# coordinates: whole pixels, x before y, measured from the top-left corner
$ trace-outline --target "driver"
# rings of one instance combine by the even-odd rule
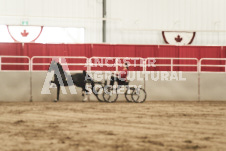
[[[123,65],[123,70],[120,72],[118,72],[120,73],[115,75],[117,76],[111,76],[110,85],[113,86],[115,81],[117,81],[118,85],[123,85],[127,79],[128,71],[128,65],[129,64],[125,63]]]

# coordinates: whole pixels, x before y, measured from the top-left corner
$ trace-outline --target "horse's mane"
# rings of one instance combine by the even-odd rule
[[[57,63],[58,68],[60,71],[64,71],[62,66],[58,61]]]

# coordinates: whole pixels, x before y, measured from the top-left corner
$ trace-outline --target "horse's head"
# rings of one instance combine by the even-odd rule
[[[61,64],[60,63],[55,61],[56,60],[52,60],[49,67],[48,72],[55,71],[60,71],[61,74],[63,72],[63,68]]]
[[[54,60],[52,60],[49,67],[48,72],[54,71],[57,65],[57,62]]]
[[[66,80],[66,76],[63,69],[62,65],[58,62],[57,62],[54,60],[52,60],[50,64],[48,72],[52,72],[53,70],[54,74],[54,79],[55,83],[57,81],[59,84],[58,78],[55,77],[58,77],[60,76],[62,79],[62,80]]]

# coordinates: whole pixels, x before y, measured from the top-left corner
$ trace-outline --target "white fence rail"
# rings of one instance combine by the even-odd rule
[[[147,71],[148,66],[149,67],[169,67],[170,71],[174,71],[174,67],[192,67],[195,69],[194,70],[190,72],[207,72],[202,70],[204,69],[202,68],[222,68],[222,70],[220,71],[213,71],[216,72],[222,72],[222,71],[226,72],[226,58],[202,58],[199,60],[196,58],[163,58],[165,57],[159,58],[149,58],[131,57],[133,58],[125,57],[94,57],[88,58],[84,56],[78,56],[74,57],[70,56],[35,56],[30,59],[28,56],[0,56],[0,71],[5,70],[13,70],[11,69],[4,69],[1,67],[6,66],[27,66],[29,71],[34,71],[34,66],[46,66],[50,65],[50,62],[35,62],[37,58],[38,59],[57,59],[61,60],[62,58],[69,59],[81,59],[86,60],[81,63],[77,62],[78,63],[62,63],[62,65],[75,66],[85,66],[88,71],[92,70],[92,67],[99,66],[111,66],[115,68],[115,71],[118,71],[118,68],[124,63],[119,60],[125,60],[129,62],[129,66],[137,67],[141,67],[143,71]],[[11,58],[18,59],[22,59],[25,61],[21,62],[3,62],[4,59],[13,59]],[[104,60],[111,60],[112,62],[110,63],[103,61]],[[164,62],[164,61],[169,63],[158,63],[159,60]],[[95,61],[96,58],[96,60],[100,59],[102,61]],[[184,61],[189,63],[180,63]],[[211,61],[215,61],[215,63],[211,63]],[[176,64],[175,61],[179,61]],[[209,61],[209,63],[205,62]],[[191,63],[188,62],[193,62]]]
[[[147,71],[147,67],[153,66],[158,67],[170,67],[170,71],[174,71],[173,67],[196,67],[196,72],[198,72],[199,66],[199,62],[197,58],[172,58],[162,57],[159,57],[155,58],[146,58],[145,61],[145,67]],[[190,64],[191,63],[188,64],[174,63],[175,60],[180,61],[193,61],[196,63]],[[158,61],[158,60],[165,61],[169,61],[170,63],[163,64],[159,64]]]
[[[0,71],[2,71],[2,65],[13,66],[28,66],[28,70],[30,70],[30,58],[27,56],[0,56]],[[25,59],[26,61],[26,63],[24,63],[18,62],[20,63],[16,62],[18,63],[13,62],[9,63],[9,62],[6,63],[2,62],[3,58],[9,59],[13,59],[11,58],[16,59]]]
[[[87,61],[88,63],[88,58],[84,56],[75,56],[77,57],[69,56],[35,56],[31,58],[31,71],[34,71],[34,66],[45,66],[50,65],[51,62],[47,63],[40,62],[38,63],[33,62],[37,59],[51,59],[51,61],[54,59],[59,59],[59,61],[63,67],[64,65],[71,66],[83,66],[87,67],[87,71],[88,70],[88,66]],[[62,59],[75,59],[73,60],[80,59],[84,59],[85,61],[85,63],[71,63],[65,62],[67,63],[62,62],[61,63]]]
[[[31,99],[32,101],[32,76],[31,71],[36,71],[38,70],[34,70],[34,66],[49,66],[51,62],[43,62],[42,58],[43,59],[47,59],[51,60],[54,59],[58,59],[60,63],[64,57],[64,59],[72,59],[77,60],[76,64],[72,61],[74,63],[66,62],[68,63],[62,62],[62,65],[75,66],[84,66],[87,70],[88,71],[94,71],[96,70],[92,70],[92,67],[101,65],[106,66],[112,65],[115,69],[115,71],[118,71],[120,66],[123,64],[122,60],[124,61],[128,61],[130,66],[141,67],[142,71],[147,71],[148,67],[169,67],[170,71],[177,71],[179,70],[174,70],[174,67],[192,67],[195,69],[191,72],[197,72],[198,74],[198,100],[200,100],[200,82],[200,73],[205,72],[202,68],[222,68],[224,69],[217,71],[219,70],[213,71],[216,72],[226,72],[226,58],[203,58],[199,60],[196,58],[145,58],[135,57],[131,58],[115,57],[93,57],[89,58],[82,56],[70,57],[72,56],[35,56],[30,59],[28,56],[0,56],[0,71],[3,71],[2,67],[5,66],[25,66],[29,67],[25,70],[30,71],[30,82],[31,86],[30,91]],[[98,60],[98,59],[102,59],[102,62],[96,61],[95,63],[95,59]],[[103,61],[104,60],[111,60],[111,63],[110,63]],[[14,60],[10,62],[9,60],[5,61],[5,59],[13,59]],[[20,59],[23,61],[17,61],[16,59]],[[80,63],[79,60],[83,60]],[[7,71],[9,70],[5,69],[3,69]],[[160,60],[159,62],[158,64],[158,60]],[[14,61],[15,58],[16,61]]]
[[[129,57],[131,58],[127,57],[93,57],[89,58],[89,64],[88,62],[89,70],[93,72],[92,67],[114,67],[116,72],[117,70],[118,72],[118,68],[123,66],[124,61],[125,62],[128,62],[129,66],[137,67],[141,67],[144,72],[145,68],[145,60],[144,58],[136,57]],[[108,62],[111,61],[111,63]]]
[[[202,67],[211,68],[209,67],[213,68],[217,68],[218,66],[218,68],[220,67],[224,68],[224,72],[226,72],[226,58],[201,58],[200,60],[199,67],[199,71],[202,72],[203,72],[202,69]],[[223,62],[217,63],[215,62],[214,64],[210,64],[202,63],[205,61],[224,61],[224,64]]]

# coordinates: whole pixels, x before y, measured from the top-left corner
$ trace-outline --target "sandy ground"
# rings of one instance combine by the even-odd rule
[[[97,150],[112,151],[138,151],[155,150],[174,151],[181,150],[185,151],[190,150],[226,151],[226,102],[212,102],[147,102],[140,104],[122,102],[110,103],[88,102],[60,102],[56,103],[50,102],[34,102],[0,103],[0,151],[9,150],[17,151],[22,150],[54,150],[64,151],[69,150],[78,151],[82,150],[89,151]]]

